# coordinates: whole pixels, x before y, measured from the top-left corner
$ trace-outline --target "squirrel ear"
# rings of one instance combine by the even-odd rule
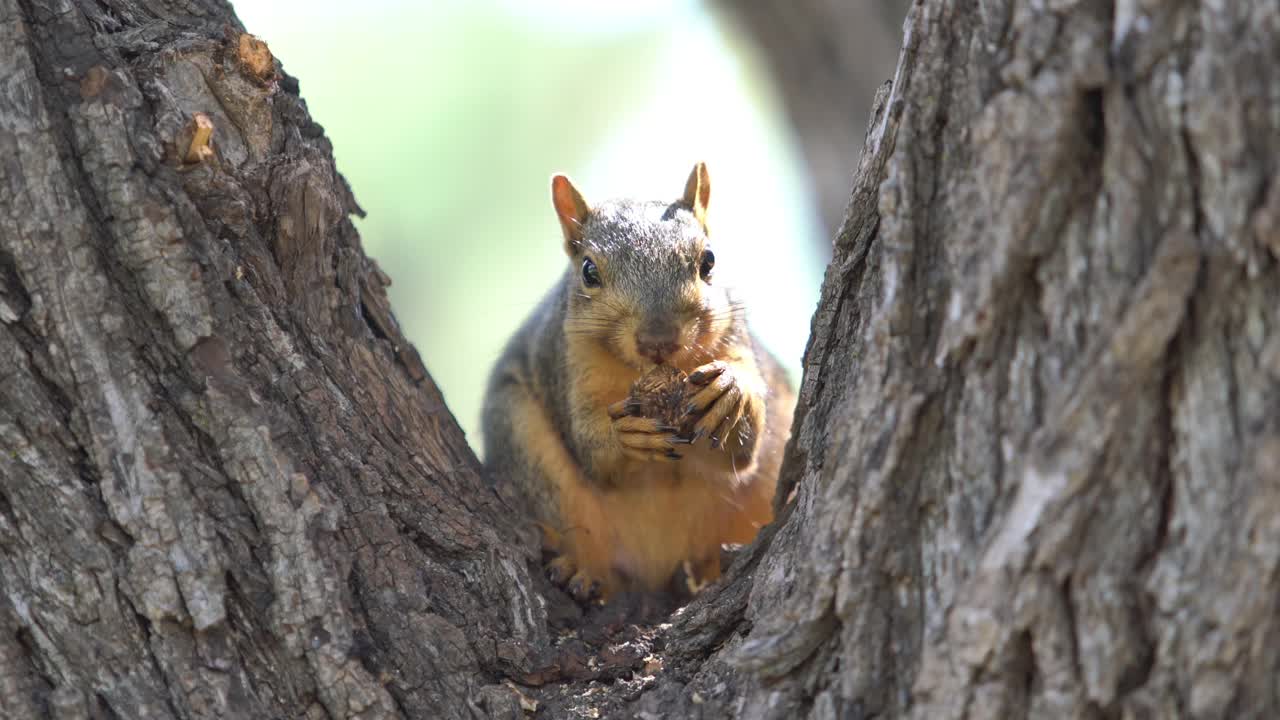
[[[566,175],[558,174],[552,178],[552,199],[564,236],[566,254],[571,256],[577,252],[582,241],[584,229],[590,208]]]
[[[681,201],[693,211],[695,217],[705,230],[706,226],[706,214],[710,190],[708,173],[705,163],[699,162],[694,167],[687,181],[683,196]]]

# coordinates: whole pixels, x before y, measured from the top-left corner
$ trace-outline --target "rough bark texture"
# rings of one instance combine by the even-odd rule
[[[382,273],[364,255],[348,214],[357,210],[320,128],[310,121],[292,78],[278,77],[270,56],[241,36],[229,5],[211,0],[176,2],[0,0],[0,478],[0,716],[119,717],[467,717],[484,677],[525,666],[524,649],[545,643],[545,623],[526,574],[526,546],[503,523],[509,514],[483,484],[474,455],[388,310]],[[196,111],[213,120],[213,156],[186,163]]]
[[[903,54],[883,111],[873,119],[846,223],[836,242],[806,357],[805,378],[782,490],[799,488],[790,517],[758,558],[743,619],[750,632],[698,665],[686,690],[668,695],[692,714],[716,696],[722,710],[743,717],[1273,717],[1280,709],[1275,679],[1280,663],[1280,348],[1277,160],[1280,150],[1280,12],[1274,2],[972,2],[917,2],[906,24]]]
[[[527,538],[481,481],[474,458],[388,310],[380,277],[345,217],[357,209],[289,78],[263,72],[226,7],[217,3],[0,1],[0,658],[2,717],[519,717],[536,703],[541,717],[744,718],[1276,717],[1280,710],[1280,316],[1280,7],[1272,0],[941,0],[913,5],[894,82],[881,88],[817,313],[780,498],[797,495],[717,584],[664,624],[635,629],[599,610],[578,637],[550,631],[583,621],[530,574]],[[212,116],[215,156],[186,163],[193,112]]]

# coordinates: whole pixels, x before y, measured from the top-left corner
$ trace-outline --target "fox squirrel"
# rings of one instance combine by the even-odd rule
[[[714,277],[715,258],[708,241],[706,214],[710,188],[705,164],[695,165],[681,198],[674,202],[610,201],[591,208],[565,175],[552,179],[552,199],[563,233],[569,268],[508,343],[489,380],[483,412],[486,463],[495,479],[513,484],[532,505],[546,548],[556,555],[546,570],[578,600],[604,599],[621,589],[662,589],[683,568],[695,585],[720,576],[720,544],[749,542],[772,517],[772,502],[783,448],[789,435],[795,395],[778,361],[749,333],[742,305]],[[657,403],[637,397],[648,381],[676,410],[664,414]]]

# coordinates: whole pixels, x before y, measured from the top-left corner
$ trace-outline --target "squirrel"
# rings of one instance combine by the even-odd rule
[[[554,557],[546,568],[549,578],[579,601],[605,600],[620,590],[662,590],[684,569],[691,590],[719,577],[721,544],[748,543],[772,517],[772,503],[783,449],[790,432],[795,394],[780,364],[749,331],[743,306],[717,278],[706,222],[710,186],[706,165],[698,162],[676,202],[615,200],[591,207],[564,174],[552,177],[552,197],[569,262],[564,274],[510,340],[489,378],[482,418],[486,464],[494,480],[507,483],[529,503],[541,532],[543,545]],[[645,415],[631,390],[638,379],[659,365],[680,371],[686,397],[678,421]]]

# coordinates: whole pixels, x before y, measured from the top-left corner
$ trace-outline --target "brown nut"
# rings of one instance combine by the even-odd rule
[[[632,386],[630,392],[631,399],[639,404],[637,415],[652,418],[668,425],[679,426],[683,418],[686,401],[686,374],[677,368],[667,365],[658,365],[639,378]]]

